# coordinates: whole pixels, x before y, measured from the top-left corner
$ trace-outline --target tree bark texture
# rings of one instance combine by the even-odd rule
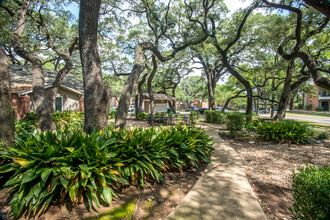
[[[144,69],[143,64],[143,53],[144,47],[139,44],[135,46],[135,58],[133,68],[130,75],[129,76],[125,82],[123,88],[123,90],[120,97],[115,121],[115,127],[123,129],[125,127],[128,110],[129,105],[134,86]]]
[[[98,52],[97,35],[99,13],[101,0],[80,0],[79,27],[79,47],[83,73],[84,95],[85,117],[85,123],[84,130],[89,133],[91,133],[94,127],[101,130],[107,126],[109,109],[111,100],[111,94],[110,90],[103,82],[100,57]]]
[[[0,126],[1,124],[0,131],[0,142],[7,146],[11,146],[14,142],[14,116],[12,106],[12,102],[10,88],[11,84],[10,83],[10,63],[8,58],[3,48],[0,43]]]
[[[150,71],[148,70],[143,76],[141,80],[138,85],[139,100],[138,103],[138,113],[141,112],[142,112],[143,98],[143,94],[142,87],[145,82],[148,75],[149,75]]]
[[[157,67],[158,69],[156,58],[154,54],[152,57],[153,68],[149,76],[147,84],[148,88],[148,93],[150,101],[150,112],[152,116],[154,116],[156,112],[156,107],[154,97],[152,85],[152,81],[157,71]]]
[[[294,67],[294,60],[291,60],[287,70],[286,76],[282,93],[279,103],[278,108],[277,114],[276,114],[274,119],[278,119],[281,120],[284,118],[286,109],[290,101],[291,95],[291,84],[293,75]]]
[[[23,0],[20,10],[18,14],[18,24],[16,29],[11,37],[11,41],[13,42],[14,48],[15,53],[27,61],[32,62],[32,84],[33,96],[35,103],[36,112],[38,119],[39,124],[42,131],[46,131],[48,130],[52,131],[56,129],[55,123],[52,117],[51,112],[51,108],[49,108],[48,100],[47,100],[45,92],[45,82],[43,72],[41,59],[31,52],[27,50],[21,45],[20,40],[21,37],[24,32],[25,28],[25,18],[30,2],[29,0]]]

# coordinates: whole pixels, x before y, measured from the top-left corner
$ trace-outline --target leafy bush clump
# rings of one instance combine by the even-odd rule
[[[318,139],[323,140],[330,138],[329,137],[329,133],[327,132],[320,132],[317,137]]]
[[[236,113],[228,113],[225,121],[227,129],[232,130],[230,131],[235,131],[242,130],[244,126],[245,122],[245,114],[241,113],[234,112]]]
[[[316,107],[315,110],[318,111],[324,111],[323,107]]]
[[[57,128],[61,128],[62,129],[66,127],[66,126],[70,126],[72,128],[76,127],[77,128],[81,128],[83,127],[84,119],[84,114],[83,112],[75,111],[57,111],[52,114],[52,116],[53,118]]]
[[[22,120],[19,120],[15,121],[15,132],[19,134],[21,134],[23,131],[32,132],[40,127],[38,121],[36,113],[32,111],[33,112],[27,112]]]
[[[156,112],[155,115],[156,116],[165,116],[165,113]]]
[[[189,115],[191,124],[195,124],[197,119],[200,117],[200,113],[197,111],[190,111],[190,117]]]
[[[295,219],[330,219],[330,168],[327,164],[323,167],[308,166],[305,168],[299,168],[297,173],[294,171],[292,176],[293,182],[292,187],[293,191],[293,195],[295,202],[290,209],[293,215],[292,218]]]
[[[116,110],[110,110],[109,112],[108,119],[114,119],[115,118]]]
[[[67,127],[63,132],[31,133],[24,132],[21,136],[15,135],[16,145],[0,152],[2,158],[12,160],[7,165],[0,167],[0,173],[8,173],[15,171],[3,187],[10,188],[11,200],[11,214],[18,218],[24,209],[31,213],[40,213],[47,209],[51,202],[61,202],[68,197],[74,204],[86,197],[91,208],[93,202],[96,206],[100,206],[100,199],[109,204],[114,195],[113,188],[120,189],[123,185],[135,185],[139,184],[143,186],[145,181],[155,181],[159,182],[163,180],[163,172],[192,166],[196,167],[203,162],[210,162],[210,155],[213,150],[211,139],[201,128],[184,127],[154,128],[145,129],[140,128],[117,130],[111,128],[99,131],[95,130],[90,135],[80,130],[73,130]]]
[[[312,105],[306,105],[305,108],[305,110],[310,111],[312,110]]]
[[[137,119],[140,120],[146,120],[149,114],[144,112],[139,112],[137,116]]]
[[[218,123],[216,124],[224,123],[225,121],[225,119],[226,113],[224,113],[214,110],[207,110],[206,112],[205,110],[206,122],[209,123]]]
[[[302,143],[308,143],[310,142],[310,138],[314,135],[314,131],[306,123],[290,120],[284,120],[280,121],[265,121],[261,123],[258,124],[256,129],[259,134],[266,140],[270,140],[278,142],[282,142],[297,143],[295,144]]]

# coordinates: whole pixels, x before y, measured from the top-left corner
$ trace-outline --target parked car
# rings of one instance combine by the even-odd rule
[[[189,107],[188,106],[185,110],[186,112],[191,111],[198,111],[199,109],[197,107],[193,106]]]
[[[220,112],[220,110],[221,112],[223,108],[221,107],[216,107],[216,110]],[[226,108],[224,111],[225,112],[229,112]]]
[[[267,109],[263,108],[261,108],[260,110],[259,108],[259,113],[263,114],[268,113],[270,112],[268,108]]]
[[[129,109],[128,112],[135,112],[135,106],[133,105],[129,105]]]
[[[113,111],[117,111],[118,107],[111,107],[111,109],[109,110]]]
[[[198,111],[201,113],[199,114],[204,114],[205,111],[209,109],[207,108],[200,108]]]

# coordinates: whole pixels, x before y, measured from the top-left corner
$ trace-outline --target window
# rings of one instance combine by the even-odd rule
[[[63,98],[61,95],[60,97],[56,97],[55,102],[55,111],[63,111]]]

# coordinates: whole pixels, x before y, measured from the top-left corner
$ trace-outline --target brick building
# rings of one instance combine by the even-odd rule
[[[328,111],[330,110],[329,105],[330,107],[330,91],[328,90],[323,89],[316,86],[316,92],[317,96],[313,96],[310,94],[309,93],[304,95],[303,103],[304,107],[308,105],[311,106],[311,110],[314,111],[315,111],[317,107],[322,107],[324,111]]]
[[[30,111],[35,111],[33,94],[32,93],[32,80],[31,67],[27,66],[15,65],[11,65],[10,70],[11,68],[11,86],[12,104],[15,111],[15,118],[18,120],[24,118],[25,114]],[[82,81],[78,79],[74,76],[72,74],[68,73],[65,78],[64,81],[58,91],[56,96],[54,109],[60,111],[69,110],[80,111],[84,111],[83,85]],[[48,70],[44,69],[45,87],[45,91],[49,90],[56,77],[57,73],[56,71]]]

